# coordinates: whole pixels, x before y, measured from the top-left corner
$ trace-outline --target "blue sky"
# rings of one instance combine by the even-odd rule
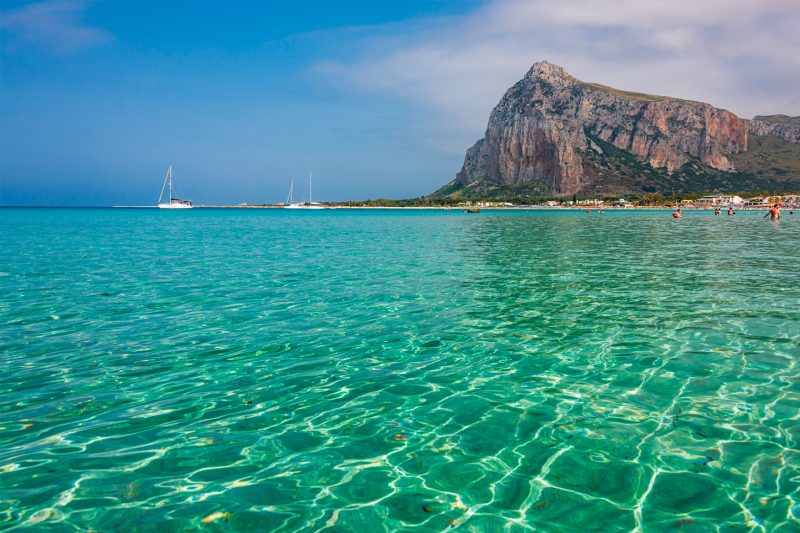
[[[292,178],[301,184],[312,167],[317,200],[420,196],[451,180],[460,167],[465,149],[482,135],[489,112],[505,90],[536,61],[549,58],[580,78],[630,89],[707,100],[745,116],[762,113],[800,114],[800,46],[795,30],[800,24],[800,12],[793,1],[710,0],[700,5],[679,0],[640,2],[629,0],[405,0],[338,2],[83,1],[79,0],[3,1],[0,10],[0,202],[4,205],[80,205],[153,204],[168,164],[173,163],[179,193],[201,204],[283,201]]]

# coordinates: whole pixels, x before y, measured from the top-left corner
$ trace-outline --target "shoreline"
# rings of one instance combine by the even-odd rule
[[[578,206],[532,206],[494,207],[480,207],[480,211],[584,211],[588,210],[595,211],[601,210],[606,211],[673,211],[676,206],[640,206],[618,207]],[[330,205],[313,210],[432,210],[455,211],[465,211],[472,206],[354,206]],[[282,205],[196,205],[191,209],[285,209]],[[116,205],[109,208],[118,209],[160,209],[156,206],[132,206]],[[766,205],[757,207],[734,207],[735,211],[763,211],[771,207]],[[714,211],[717,207],[696,207],[680,206],[685,211]],[[721,207],[718,209],[727,209],[727,207]]]

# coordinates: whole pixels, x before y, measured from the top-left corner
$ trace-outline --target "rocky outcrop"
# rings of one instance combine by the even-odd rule
[[[786,121],[778,122],[773,122],[771,117],[756,117],[749,121],[749,132],[755,135],[762,136],[771,135],[792,143],[800,143],[800,126],[794,125],[788,122],[794,117],[785,117]]]
[[[643,164],[672,176],[690,163],[696,163],[716,172],[736,172],[731,155],[747,151],[749,134],[778,136],[789,142],[800,142],[800,127],[741,119],[731,112],[703,103],[623,91],[578,80],[559,67],[546,61],[534,64],[525,77],[508,90],[491,113],[485,136],[467,151],[463,166],[453,184],[464,188],[482,180],[511,188],[527,185],[554,195],[569,195],[583,191],[603,192],[603,179],[614,183],[615,177],[596,164],[601,141],[632,155]]]

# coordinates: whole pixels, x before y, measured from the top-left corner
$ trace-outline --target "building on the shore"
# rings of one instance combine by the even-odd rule
[[[492,202],[482,201],[476,202],[469,201],[456,204],[460,207],[471,207],[473,206],[490,208],[495,207],[512,207],[515,205],[510,202]]]
[[[745,207],[751,207],[760,206],[764,205],[764,199],[761,197],[751,197],[746,200],[744,204]]]
[[[795,209],[800,207],[800,195],[795,194],[791,195],[787,195],[783,197],[783,202],[785,207]]]
[[[513,207],[514,205],[513,203],[509,202],[478,202],[476,205],[480,207]]]
[[[708,195],[702,197],[697,200],[698,203],[705,203],[710,204],[715,206],[726,205],[741,205],[744,201],[740,196],[736,195],[729,195],[718,194],[714,195]]]
[[[623,198],[621,198],[613,202],[613,205],[617,207],[628,207],[633,206],[633,203],[628,201]]]
[[[762,201],[763,204],[768,205],[773,205],[781,203],[785,203],[785,200],[783,196],[779,196],[775,195],[777,196],[772,196],[764,197]]]
[[[754,197],[748,199],[744,204],[745,207],[769,207],[779,203],[784,205],[786,207],[790,207],[794,208],[800,205],[800,195],[788,195],[784,196],[776,196]]]

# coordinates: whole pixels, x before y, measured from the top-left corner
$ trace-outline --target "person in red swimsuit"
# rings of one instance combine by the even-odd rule
[[[777,203],[771,208],[763,218],[770,216],[772,221],[778,220],[782,217],[780,211],[781,207],[782,207],[780,203]]]

